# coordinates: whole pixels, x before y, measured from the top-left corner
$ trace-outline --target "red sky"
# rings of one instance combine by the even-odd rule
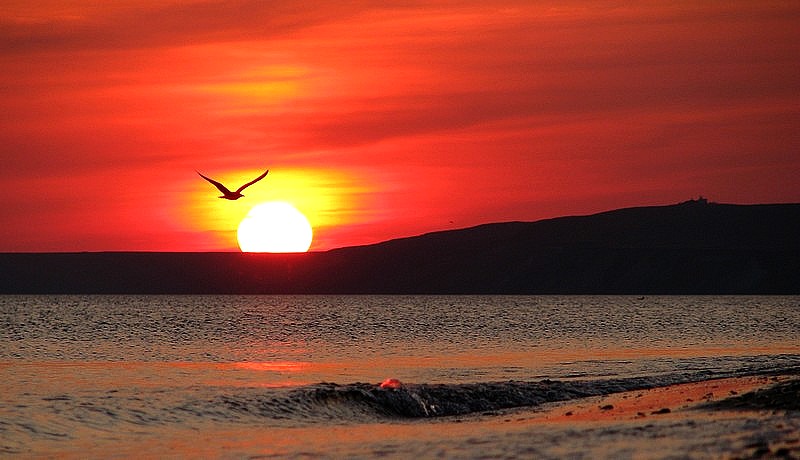
[[[235,231],[239,221],[257,202],[275,199],[290,201],[308,216],[316,230],[312,249],[320,250],[496,221],[531,220],[631,206],[675,203],[703,195],[713,201],[735,203],[800,202],[800,1],[461,1],[333,2],[236,0],[179,1],[10,1],[0,6],[0,251],[93,251],[116,250],[181,251],[236,250]],[[268,168],[271,174],[234,202],[216,199],[217,191],[196,175],[195,169],[235,187]]]

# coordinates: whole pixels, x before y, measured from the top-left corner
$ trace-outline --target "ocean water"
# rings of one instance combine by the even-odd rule
[[[533,408],[548,402],[727,376],[762,375],[800,367],[800,296],[646,296],[2,296],[0,306],[0,455],[83,457],[359,457],[416,455],[478,457],[502,447],[503,456],[525,456],[501,429],[495,441],[469,443],[476,438],[459,426],[465,416],[481,418],[470,430],[479,430],[508,408]],[[401,382],[397,388],[379,387],[388,378]]]

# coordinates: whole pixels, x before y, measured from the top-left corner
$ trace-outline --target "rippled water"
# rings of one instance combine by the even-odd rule
[[[149,436],[172,437],[176,445],[188,431],[242,430],[242,426],[283,428],[329,426],[345,423],[388,423],[399,417],[425,417],[533,405],[546,401],[691,380],[800,366],[800,297],[452,296],[0,296],[0,377],[4,388],[0,399],[0,453],[64,453],[106,438],[115,446],[132,448]],[[381,390],[376,384],[391,376],[406,384],[401,392]]]

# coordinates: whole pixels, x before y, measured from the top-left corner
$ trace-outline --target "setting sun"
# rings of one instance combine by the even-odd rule
[[[312,228],[307,218],[302,213],[289,203],[281,201],[273,201],[259,204],[252,208],[238,226],[237,236],[240,249],[244,252],[305,252],[309,249],[312,239]]]

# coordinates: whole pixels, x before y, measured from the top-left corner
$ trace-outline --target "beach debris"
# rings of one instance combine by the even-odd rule
[[[671,412],[672,411],[668,408],[663,408],[656,411],[653,411],[651,414],[657,415],[662,414],[666,414]]]
[[[380,384],[380,388],[385,389],[398,389],[402,387],[402,383],[397,379],[393,378],[387,378]]]
[[[611,410],[615,407],[611,404],[607,404],[607,405],[602,406],[601,405],[600,410],[605,411]]]

